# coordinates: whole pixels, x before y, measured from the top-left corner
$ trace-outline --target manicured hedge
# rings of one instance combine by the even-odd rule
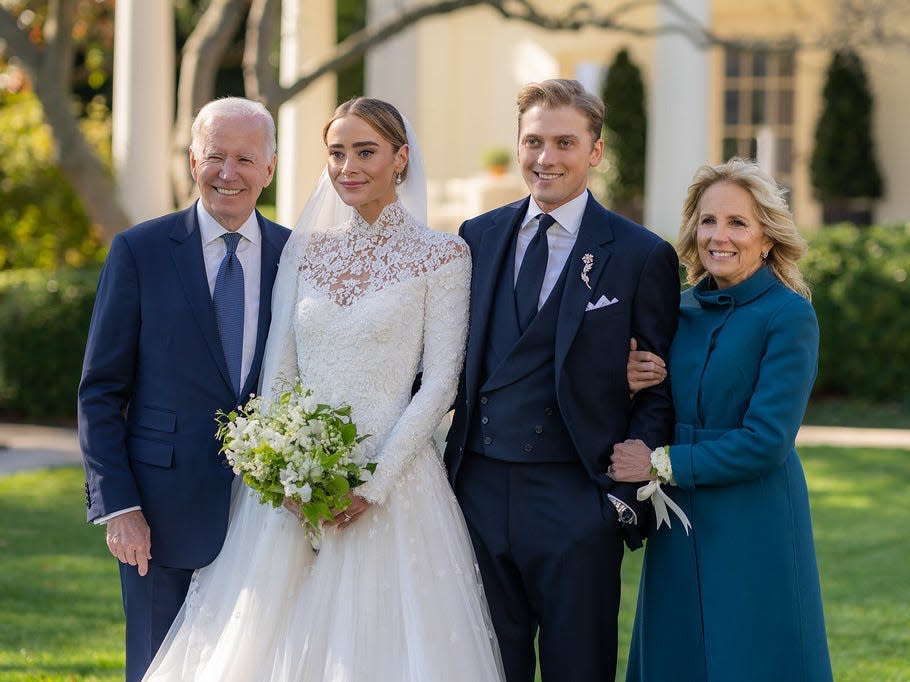
[[[0,272],[0,417],[52,421],[73,419],[76,412],[76,396],[82,360],[98,275],[98,269],[61,271],[53,274],[36,270],[19,270]]]
[[[813,303],[817,313],[821,332],[819,373],[815,387],[814,396],[840,396],[877,401],[906,401],[910,379],[910,225],[859,228],[849,225],[827,226],[810,236],[810,251],[800,266],[813,288]]]

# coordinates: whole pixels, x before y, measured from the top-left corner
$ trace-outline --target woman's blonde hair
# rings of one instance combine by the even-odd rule
[[[779,185],[755,163],[734,157],[727,162],[716,166],[704,165],[694,175],[685,200],[677,250],[680,260],[687,268],[687,282],[695,284],[708,274],[698,255],[697,234],[700,201],[705,191],[711,186],[719,182],[734,183],[749,192],[753,200],[755,213],[763,232],[773,243],[765,261],[775,275],[784,285],[811,301],[811,292],[796,263],[807,252],[807,242],[795,227],[792,214],[786,200],[786,190]]]

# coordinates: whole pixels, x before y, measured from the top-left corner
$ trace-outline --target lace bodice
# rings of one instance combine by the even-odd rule
[[[299,268],[314,287],[329,295],[338,305],[349,306],[365,295],[409,279],[427,275],[456,258],[465,254],[466,247],[462,242],[444,234],[431,231],[418,223],[397,202],[387,206],[373,224],[367,223],[357,212],[344,226],[314,233],[301,260]]]
[[[357,491],[371,502],[382,503],[415,455],[433,451],[433,434],[453,401],[464,353],[470,278],[470,257],[466,245],[455,235],[436,232],[418,223],[396,202],[386,207],[372,225],[357,214],[344,225],[325,230],[314,230],[297,262],[297,296],[292,327],[293,344],[287,344],[284,377],[298,375],[322,402],[351,404],[359,432],[372,434],[362,445],[377,466],[373,479]],[[423,370],[421,389],[411,398],[415,375]]]

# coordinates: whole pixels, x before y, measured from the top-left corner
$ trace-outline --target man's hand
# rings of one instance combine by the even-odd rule
[[[138,567],[139,576],[146,576],[148,569],[148,563],[151,558],[151,552],[150,529],[141,510],[134,510],[108,520],[106,538],[108,547],[112,555],[120,561]]]
[[[630,354],[627,363],[627,377],[630,388],[632,394],[660,383],[666,379],[667,373],[665,361],[658,356],[650,352],[637,350],[637,340],[633,337],[630,341]]]

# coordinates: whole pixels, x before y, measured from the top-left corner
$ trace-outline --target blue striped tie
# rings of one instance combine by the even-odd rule
[[[236,250],[241,234],[229,232],[222,235],[227,247],[227,252],[219,267],[213,294],[213,298],[216,320],[229,373],[236,396],[239,397],[241,389],[241,374],[244,322],[244,277],[242,265],[236,255]]]

